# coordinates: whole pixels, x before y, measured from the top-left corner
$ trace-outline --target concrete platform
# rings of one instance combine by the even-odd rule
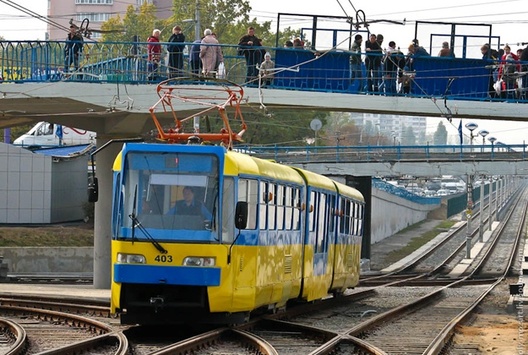
[[[490,238],[492,234],[493,230],[497,228],[499,222],[494,222],[492,225],[492,230],[484,231],[482,241],[477,241],[479,242],[474,243],[470,251],[470,258],[465,258],[456,266],[453,269],[449,274],[449,277],[458,277],[462,275],[472,263],[474,259],[474,257],[478,255],[481,251]]]
[[[4,295],[19,294],[50,296],[57,296],[70,298],[91,299],[101,300],[110,302],[110,289],[96,289],[91,285],[58,285],[36,284],[0,283],[0,296]]]

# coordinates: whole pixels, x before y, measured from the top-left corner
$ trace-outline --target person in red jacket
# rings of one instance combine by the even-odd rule
[[[147,68],[148,72],[148,80],[151,81],[156,80],[158,76],[158,71],[159,65],[161,58],[161,47],[159,39],[161,31],[158,29],[154,29],[151,36],[147,39],[148,45],[147,44],[148,60],[148,64]]]
[[[516,84],[518,73],[521,69],[519,62],[519,58],[516,54],[511,52],[511,49],[509,45],[504,45],[504,55],[501,57],[498,75],[499,80],[502,80],[501,97],[505,98],[509,98],[513,99],[515,96]]]

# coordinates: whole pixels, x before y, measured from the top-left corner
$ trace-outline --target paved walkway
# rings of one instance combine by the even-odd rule
[[[413,238],[419,237],[437,227],[444,220],[438,220],[430,219],[422,222],[419,226],[408,229],[386,238],[378,243],[371,245],[371,271],[379,271],[390,266],[391,263],[386,260],[387,255],[396,250],[399,250],[407,246]]]

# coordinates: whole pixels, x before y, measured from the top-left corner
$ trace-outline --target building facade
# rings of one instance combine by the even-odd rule
[[[412,131],[417,144],[426,144],[426,140],[427,118],[419,116],[386,115],[368,113],[356,114],[351,114],[351,119],[360,127],[365,127],[368,121],[371,127],[375,127],[375,131],[381,135],[391,139],[394,145],[405,144],[406,137],[409,127],[412,127]]]
[[[38,153],[10,144],[0,143],[0,224],[44,224],[66,222],[82,220],[86,217],[85,209],[87,201],[87,181],[89,156],[86,151],[73,157],[68,157]]]
[[[173,0],[48,0],[48,18],[56,24],[69,28],[70,21],[76,24],[80,24],[86,17],[89,21],[91,29],[100,29],[103,22],[111,18],[119,15],[123,17],[128,7],[131,6],[139,7],[144,3],[151,3],[155,5],[157,9],[157,18],[164,19],[172,16],[172,6]],[[47,32],[46,36],[47,40],[64,40],[67,34],[64,29],[48,24]],[[99,33],[93,33],[92,38],[96,40],[101,37]]]

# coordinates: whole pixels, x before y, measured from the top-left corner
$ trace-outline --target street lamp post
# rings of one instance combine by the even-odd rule
[[[470,140],[471,152],[473,152],[473,146],[472,148],[473,142],[473,137],[474,139],[473,131],[477,129],[478,127],[478,125],[474,123],[470,122],[468,123],[466,123],[465,126],[470,132]]]
[[[489,131],[485,130],[480,130],[479,133],[480,136],[482,136],[483,147],[481,148],[481,152],[484,152],[485,139],[486,137],[489,133]]]
[[[480,217],[479,222],[479,242],[483,242],[484,227],[483,224],[484,205],[484,201],[485,177],[484,175],[481,175],[480,190],[479,217]]]
[[[492,216],[493,216],[492,212],[492,208],[493,190],[493,177],[494,176],[490,175],[489,180],[489,195],[488,199],[489,199],[488,207],[489,211],[489,216],[488,218],[489,226],[488,230],[491,231],[492,229],[492,224],[493,220]]]
[[[380,144],[380,133],[381,135],[380,128],[380,123],[376,123],[377,135],[377,146],[381,145]]]
[[[473,179],[473,175],[467,174],[467,184],[466,182],[467,189],[467,205],[466,214],[467,220],[466,243],[466,258],[469,259],[471,258],[471,222],[473,210],[473,203],[472,196],[473,188],[472,183]]]
[[[488,142],[489,140],[492,146],[491,149],[491,157],[493,160],[494,156],[494,143],[497,139],[494,137],[489,137],[488,140]]]

